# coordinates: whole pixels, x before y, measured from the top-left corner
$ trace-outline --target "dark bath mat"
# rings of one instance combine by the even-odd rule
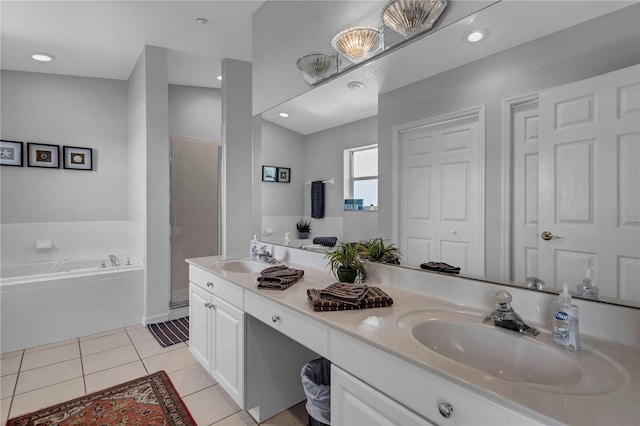
[[[162,347],[165,347],[185,341],[189,339],[189,317],[181,318],[160,323],[148,324],[148,328]]]

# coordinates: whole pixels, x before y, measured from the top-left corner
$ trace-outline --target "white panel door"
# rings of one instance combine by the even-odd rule
[[[190,282],[189,289],[189,315],[190,323],[189,348],[194,357],[198,360],[207,371],[210,371],[210,357],[209,348],[210,350],[211,329],[210,322],[211,312],[209,308],[209,301],[211,296],[205,291],[194,284]]]
[[[478,114],[464,118],[402,130],[399,137],[400,153],[400,204],[399,245],[406,264],[415,265],[428,261],[443,261],[461,268],[464,273],[484,275],[484,255],[483,226],[480,195],[481,177]]]
[[[549,231],[557,238],[538,241],[540,278],[559,287],[562,282],[569,282],[574,289],[588,266],[595,268],[595,283],[600,286],[600,295],[640,302],[640,66],[634,66],[593,78],[547,90],[540,94],[539,199],[539,232]]]

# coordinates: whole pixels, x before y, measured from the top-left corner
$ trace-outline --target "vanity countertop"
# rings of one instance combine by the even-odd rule
[[[514,386],[513,382],[498,379],[480,371],[454,363],[430,351],[398,331],[397,322],[401,316],[410,312],[427,309],[444,309],[473,311],[480,315],[488,314],[459,304],[368,281],[367,285],[379,287],[394,299],[392,307],[344,311],[315,312],[307,301],[307,290],[311,288],[321,289],[336,281],[328,271],[288,262],[288,266],[305,270],[304,279],[283,291],[258,289],[256,279],[259,273],[238,273],[223,271],[213,265],[224,257],[212,256],[202,258],[186,259],[188,263],[226,279],[248,290],[261,295],[401,359],[468,387],[486,397],[516,408],[520,406],[562,423],[586,425],[640,425],[640,348],[582,335],[583,352],[597,351],[619,366],[623,379],[617,390],[603,394],[575,394],[570,390],[565,392],[558,386],[543,391],[530,386]],[[550,338],[548,331],[538,324],[529,324],[541,329],[540,339]],[[594,381],[599,381],[598,372],[594,372]],[[575,354],[567,352],[571,356],[584,356],[579,352]]]

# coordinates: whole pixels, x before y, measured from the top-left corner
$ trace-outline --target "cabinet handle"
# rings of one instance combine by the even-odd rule
[[[279,316],[274,314],[275,315],[272,315],[271,319],[274,323],[278,321],[280,318]]]
[[[442,416],[446,418],[450,417],[453,411],[453,405],[448,402],[444,402],[439,405],[439,411]]]
[[[204,305],[207,309],[208,308],[210,307],[210,303],[206,302],[205,301]]]
[[[209,280],[206,284],[207,287],[209,287],[213,288],[214,286],[215,285],[211,282]]]

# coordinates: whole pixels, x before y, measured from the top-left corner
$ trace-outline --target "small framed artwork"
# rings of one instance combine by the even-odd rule
[[[0,165],[12,166],[23,167],[23,142],[10,141],[4,140],[0,140]]]
[[[277,182],[278,172],[278,168],[273,166],[264,166],[263,164],[262,169],[262,181],[265,182]]]
[[[86,148],[67,146],[63,146],[63,169],[85,170],[90,171],[92,170],[92,148]]]
[[[28,159],[28,167],[54,168],[59,168],[59,146],[55,145],[32,143],[27,143]]]
[[[290,168],[279,167],[277,170],[278,172],[278,182],[289,183],[290,181]]]

